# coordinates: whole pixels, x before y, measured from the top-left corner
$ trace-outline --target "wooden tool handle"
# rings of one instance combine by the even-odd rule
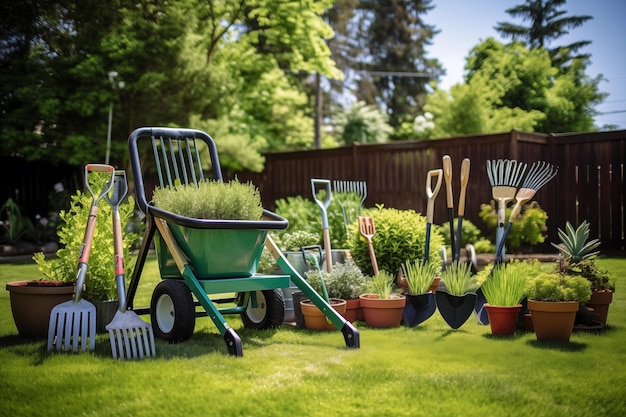
[[[466,193],[467,185],[469,180],[470,168],[470,161],[467,157],[462,160],[460,179],[461,177],[461,190],[459,198],[458,211],[458,217],[464,216],[465,204]]]
[[[440,189],[443,175],[443,169],[437,169],[435,170],[430,170],[427,175],[426,184],[426,192],[428,197],[427,210],[427,222],[432,224],[434,212],[434,201]],[[437,177],[437,180],[434,191],[432,188],[432,177]]]
[[[453,202],[452,179],[452,164],[451,159],[449,155],[443,155],[443,171],[446,184],[446,188],[447,208],[453,208]]]

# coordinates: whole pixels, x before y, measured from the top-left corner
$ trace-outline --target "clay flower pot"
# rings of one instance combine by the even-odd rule
[[[514,334],[519,316],[519,312],[521,311],[522,305],[520,304],[516,306],[498,306],[487,304],[484,305],[487,312],[492,333],[492,335],[499,336],[510,336]]]
[[[399,327],[401,323],[406,302],[406,297],[403,295],[394,295],[388,299],[382,299],[376,294],[364,294],[359,297],[365,322],[369,327],[380,328]]]
[[[328,321],[327,318],[321,310],[309,300],[300,301],[301,310],[304,317],[305,327],[310,330],[336,330],[336,326]],[[340,314],[345,314],[347,304],[345,300],[332,298],[331,297],[330,302],[331,307],[336,310]]]
[[[356,321],[363,321],[363,316],[360,304],[360,299],[356,298],[357,299],[350,299],[346,300],[346,311],[342,315],[345,319],[353,323]]]
[[[596,291],[592,292],[590,300],[586,304],[586,306],[593,309],[595,313],[593,320],[605,326],[607,318],[609,306],[612,301],[613,296],[613,292],[609,290],[605,290],[601,291]]]
[[[528,308],[531,312],[532,324],[538,341],[569,341],[573,329],[576,313],[579,308],[579,301],[560,302],[544,301],[528,300]]]

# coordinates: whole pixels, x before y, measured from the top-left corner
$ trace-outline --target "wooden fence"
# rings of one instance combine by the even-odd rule
[[[548,214],[548,236],[543,249],[550,248],[549,243],[558,241],[557,227],[563,228],[567,220],[577,225],[585,219],[591,222],[591,237],[601,239],[603,250],[624,251],[626,215],[624,207],[626,191],[624,167],[626,156],[626,131],[601,132],[553,135],[513,132],[500,134],[468,136],[438,140],[401,142],[378,145],[355,145],[333,149],[266,154],[265,170],[261,173],[244,172],[237,175],[240,180],[250,180],[259,187],[265,207],[272,209],[277,199],[298,195],[311,197],[310,178],[367,181],[367,195],[365,205],[370,207],[378,204],[425,213],[427,199],[425,189],[427,172],[431,169],[441,168],[443,155],[450,155],[453,165],[455,208],[458,204],[460,164],[463,158],[471,159],[471,170],[467,192],[465,216],[485,232],[486,227],[478,215],[481,204],[491,202],[492,192],[486,170],[486,160],[515,159],[529,163],[536,161],[547,161],[559,167],[559,174],[533,197]],[[441,192],[436,202],[434,222],[440,224],[447,220],[445,193]]]

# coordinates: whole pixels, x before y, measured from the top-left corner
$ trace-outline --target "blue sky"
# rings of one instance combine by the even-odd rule
[[[594,17],[581,27],[571,30],[569,35],[558,40],[556,44],[560,45],[582,40],[591,40],[592,44],[581,50],[591,54],[591,64],[587,69],[587,74],[592,77],[602,74],[606,80],[600,84],[600,90],[611,94],[595,110],[605,114],[598,115],[595,120],[597,126],[608,124],[617,125],[619,129],[626,129],[626,0],[568,0],[561,10],[567,11],[566,15],[589,15]],[[427,24],[433,25],[441,31],[433,40],[433,44],[427,49],[429,57],[439,59],[448,73],[441,80],[440,87],[447,91],[452,85],[462,82],[463,70],[465,59],[472,47],[491,36],[500,41],[509,42],[499,36],[493,27],[499,22],[505,21],[527,25],[529,23],[514,19],[504,11],[514,6],[523,4],[525,0],[434,0],[432,4],[436,7],[422,17]]]

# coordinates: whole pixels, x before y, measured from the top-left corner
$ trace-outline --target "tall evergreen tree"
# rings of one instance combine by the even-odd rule
[[[550,47],[553,42],[563,36],[568,34],[570,30],[581,26],[593,17],[588,15],[578,16],[566,16],[567,11],[559,9],[566,4],[566,0],[526,0],[524,4],[507,9],[506,12],[514,18],[520,18],[524,21],[528,21],[531,25],[527,26],[506,22],[498,22],[495,28],[500,35],[506,38],[510,38],[514,41],[521,41],[530,49],[543,47],[547,49],[554,64],[559,68],[563,68],[569,64],[572,59],[578,59],[587,60],[591,55],[577,52],[582,48],[590,44],[588,40],[579,41],[566,45]]]

